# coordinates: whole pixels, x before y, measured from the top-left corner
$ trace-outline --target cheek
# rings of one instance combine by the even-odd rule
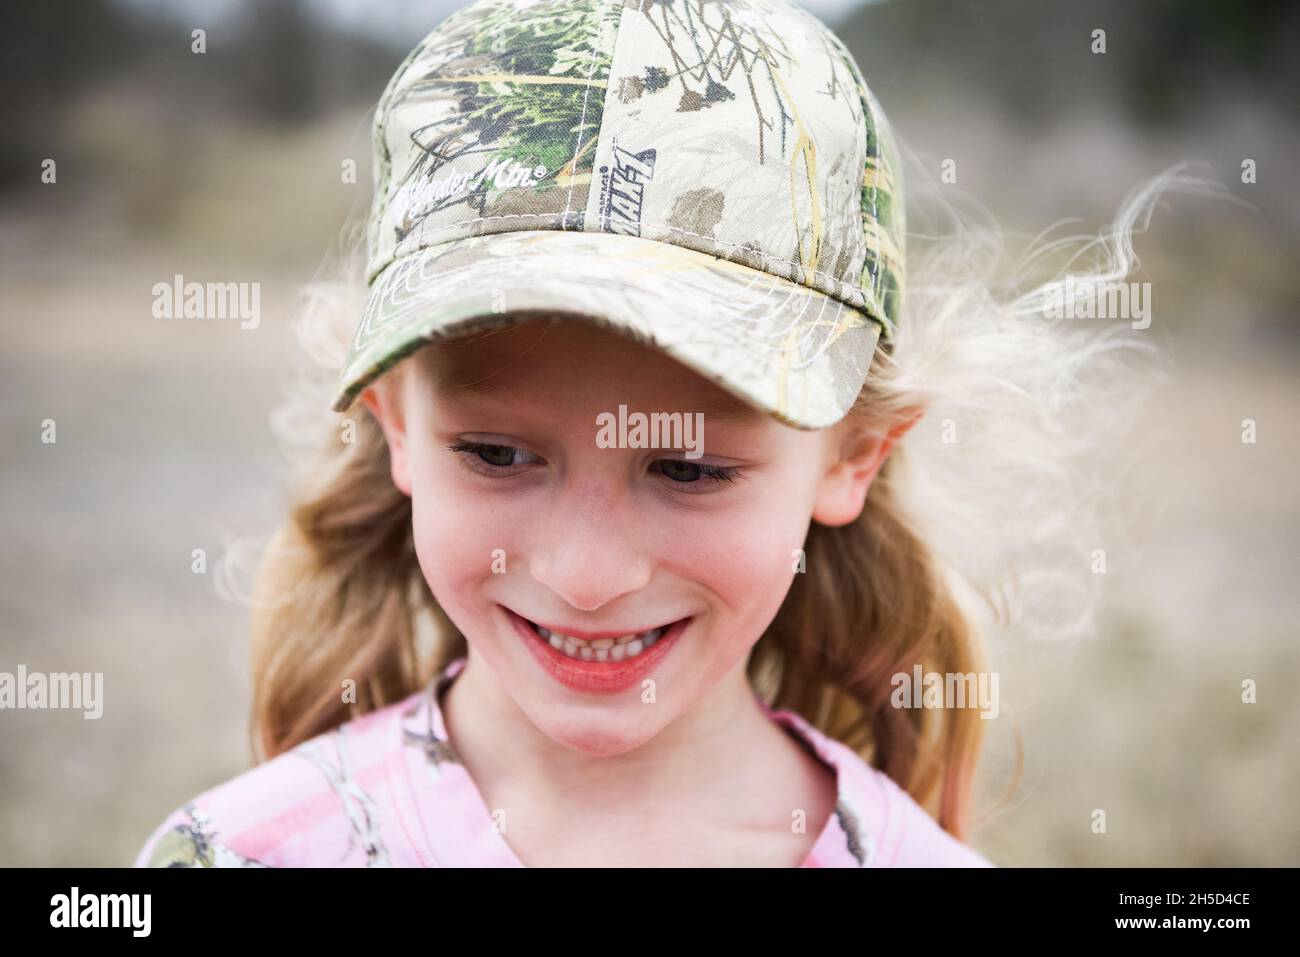
[[[501,572],[513,571],[518,554],[516,538],[520,526],[510,506],[502,507],[501,500],[483,501],[467,488],[459,463],[435,460],[417,464],[412,476],[412,516],[414,541],[420,567],[435,598],[452,619],[464,629],[469,618],[484,611],[475,604],[483,590],[478,586]]]
[[[793,580],[799,551],[805,542],[811,514],[811,498],[804,490],[789,485],[752,487],[735,507],[707,515],[685,516],[670,548],[664,553],[663,564],[677,576],[703,586],[718,599],[732,626],[725,632],[744,644],[756,641],[778,610]]]

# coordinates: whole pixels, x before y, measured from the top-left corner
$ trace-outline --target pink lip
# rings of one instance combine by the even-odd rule
[[[560,683],[574,691],[597,694],[612,694],[624,691],[634,686],[650,673],[673,647],[692,619],[686,618],[673,623],[652,648],[629,660],[604,662],[577,660],[563,655],[537,634],[525,619],[502,606],[511,622],[543,669]],[[618,637],[631,632],[576,633],[543,627],[588,640]]]

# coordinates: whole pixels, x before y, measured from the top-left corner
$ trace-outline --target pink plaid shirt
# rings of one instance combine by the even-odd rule
[[[441,693],[466,663],[463,656],[450,663],[434,681],[405,700],[346,723],[206,791],[168,815],[152,833],[137,856],[135,866],[304,866],[523,867],[498,830],[476,785],[451,748],[439,704]],[[840,742],[829,738],[793,711],[764,709],[837,773],[837,803],[802,867],[992,866],[986,859],[944,831],[907,793]]]

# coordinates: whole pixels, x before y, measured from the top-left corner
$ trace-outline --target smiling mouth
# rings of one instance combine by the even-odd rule
[[[639,633],[593,639],[580,638],[549,629],[519,616],[538,637],[559,653],[573,660],[595,662],[624,662],[635,658],[650,650],[669,630],[688,619],[682,619]]]

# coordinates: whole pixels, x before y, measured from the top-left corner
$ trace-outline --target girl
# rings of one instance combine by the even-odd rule
[[[1087,382],[1121,362],[1116,327],[1072,327],[1040,315],[1059,282],[1009,300],[995,298],[968,239],[914,257],[905,298],[901,177],[891,131],[852,57],[830,30],[786,0],[479,0],[450,17],[407,58],[384,92],[374,121],[376,188],[365,266],[353,255],[338,283],[315,286],[299,334],[315,369],[276,424],[301,461],[291,513],[263,556],[253,597],[254,737],[264,763],[176,808],[146,841],[138,866],[398,865],[990,866],[967,841],[976,764],[991,701],[953,701],[944,691],[991,687],[973,595],[1006,612],[1007,560],[1086,526],[1041,523],[1075,488],[1063,455],[1086,447]],[[1072,276],[1071,296],[1129,270],[1131,225],[1165,182],[1132,199],[1095,272]],[[321,414],[331,394],[342,421]]]

